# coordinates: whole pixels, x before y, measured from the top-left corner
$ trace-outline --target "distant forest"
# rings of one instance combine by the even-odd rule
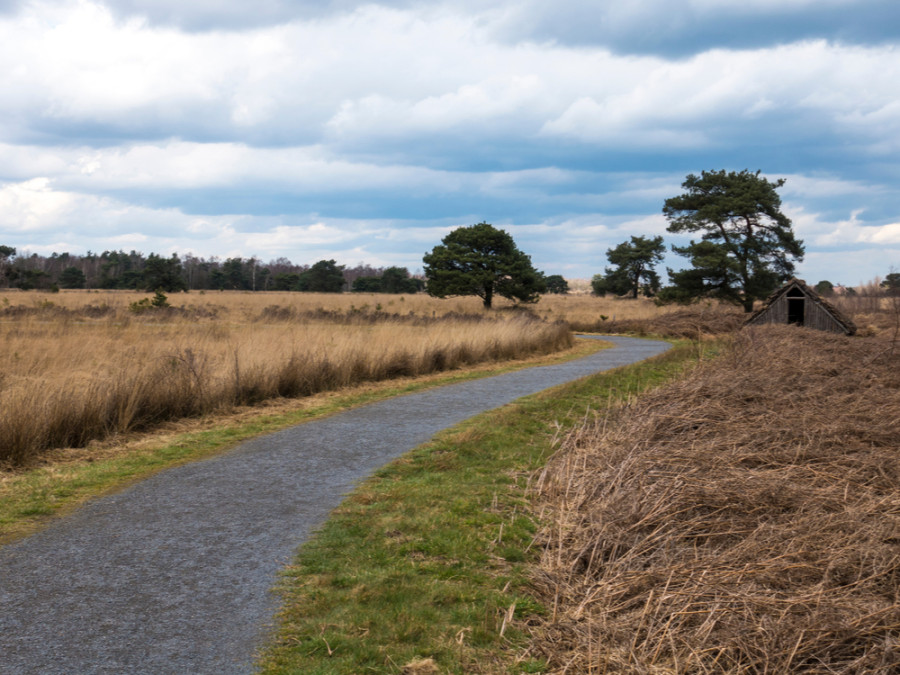
[[[396,267],[378,268],[363,264],[351,267],[336,264],[335,260],[321,260],[312,265],[297,265],[282,257],[265,263],[256,258],[202,258],[191,255],[165,257],[152,253],[146,256],[139,252],[107,251],[97,254],[89,251],[82,255],[67,253],[54,253],[48,257],[36,254],[17,256],[14,248],[0,245],[0,287],[47,290],[70,289],[121,289],[175,292],[193,290],[219,290],[341,292],[348,290],[366,292],[413,293],[423,289],[424,280],[412,277],[406,268]]]

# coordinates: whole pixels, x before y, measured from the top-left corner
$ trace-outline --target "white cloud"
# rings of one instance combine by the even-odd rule
[[[403,165],[370,163],[347,160],[320,146],[279,148],[257,148],[240,143],[201,143],[169,140],[156,144],[138,144],[99,148],[52,148],[33,146],[0,145],[0,163],[10,177],[23,178],[38,172],[53,178],[54,182],[72,189],[91,191],[131,189],[186,190],[254,185],[256,189],[287,188],[303,192],[336,192],[388,188],[397,188],[443,192],[458,189],[468,180],[464,174]]]
[[[360,233],[352,232],[322,223],[316,223],[311,225],[301,226],[292,226],[284,225],[278,226],[267,232],[255,234],[252,239],[254,245],[262,250],[273,252],[289,252],[311,246],[321,246],[326,245],[333,246],[356,239]]]
[[[886,132],[900,127],[900,108],[895,99],[893,83],[900,77],[900,54],[892,49],[835,46],[821,41],[786,45],[771,49],[735,52],[719,50],[702,53],[684,61],[670,62],[656,58],[618,59],[632,67],[632,78],[612,90],[601,77],[584,84],[585,94],[571,102],[563,113],[543,124],[542,133],[604,145],[630,144],[637,147],[696,148],[720,142],[745,143],[758,125],[758,118],[775,115],[818,123],[818,117],[828,120],[821,132],[832,133],[829,125],[878,145]]]
[[[396,264],[409,258],[420,262],[422,253],[435,244],[452,228],[448,225],[420,225],[406,229],[402,221],[319,219],[312,216],[282,217],[243,215],[188,214],[176,209],[156,209],[136,206],[111,198],[102,198],[54,189],[48,179],[41,178],[20,183],[0,185],[0,241],[19,248],[20,252],[82,252],[86,250],[135,249],[148,253],[192,252],[202,256],[245,257],[256,255],[264,259],[286,256],[299,263],[334,257],[343,263],[386,261]],[[364,249],[374,254],[370,259],[358,258],[358,252]]]
[[[867,283],[877,277],[882,277],[890,271],[892,267],[896,268],[900,257],[900,248],[888,249],[878,247],[864,247],[859,249],[839,251],[816,251],[808,253],[804,262],[798,267],[798,275],[812,284],[822,280],[828,280],[833,283],[851,286]]]
[[[889,223],[881,225],[864,227],[859,233],[857,241],[868,243],[888,245],[896,246],[900,246],[900,223]]]
[[[174,209],[147,209],[109,198],[55,189],[48,178],[42,177],[18,183],[0,184],[0,236],[10,238],[60,232],[83,232],[87,238],[102,237],[114,244],[117,237],[126,234],[130,237],[138,236],[134,232],[159,232],[178,231],[189,227],[191,218]]]
[[[51,228],[59,221],[66,218],[85,204],[99,201],[92,198],[70,193],[52,191],[49,179],[41,177],[16,184],[8,184],[0,186],[0,215],[7,231],[24,232],[34,232]]]
[[[868,183],[858,180],[847,180],[834,175],[813,174],[809,175],[799,174],[786,174],[768,177],[771,181],[781,177],[786,180],[785,185],[778,190],[785,200],[800,199],[805,200],[841,196],[851,196],[861,199],[868,199],[876,195],[885,193],[887,188],[876,184]]]
[[[732,133],[735,124],[775,115],[824,115],[836,126],[872,143],[900,129],[900,111],[892,91],[900,73],[900,55],[892,49],[836,46],[822,41],[743,51],[715,50],[673,63],[658,57],[617,56],[600,47],[572,48],[546,43],[497,44],[483,15],[420,9],[405,12],[371,5],[312,21],[302,21],[247,30],[225,30],[196,34],[150,25],[140,19],[119,20],[102,4],[84,0],[53,4],[37,1],[21,14],[0,19],[0,86],[4,92],[0,110],[20,134],[67,134],[82,127],[112,139],[123,134],[255,142],[259,139],[281,143],[356,142],[377,139],[418,139],[432,134],[569,138],[611,147],[687,148],[721,141],[721,133]],[[624,8],[606,8],[615,17],[644,16],[648,7]]]
[[[900,225],[896,222],[865,219],[866,210],[863,205],[851,210],[848,217],[835,219],[797,205],[789,203],[782,209],[792,221],[795,232],[805,241],[808,247],[828,248],[875,243],[890,246],[900,245]],[[849,203],[866,204],[865,195],[854,194],[857,198]]]

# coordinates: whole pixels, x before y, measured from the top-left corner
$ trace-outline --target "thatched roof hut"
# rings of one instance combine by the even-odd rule
[[[841,333],[852,335],[858,330],[852,320],[824,299],[802,280],[793,278],[775,292],[765,301],[763,306],[747,319],[744,325],[777,324],[794,324],[825,331]]]

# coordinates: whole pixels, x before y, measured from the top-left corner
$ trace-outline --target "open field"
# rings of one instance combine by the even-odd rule
[[[495,311],[485,311],[477,298],[438,299],[423,295],[216,292],[172,294],[165,308],[150,307],[148,294],[123,291],[72,291],[45,293],[0,290],[0,437],[0,465],[19,465],[33,460],[48,448],[80,446],[108,435],[153,427],[163,421],[281,397],[296,397],[364,382],[437,372],[487,361],[499,361],[555,351],[571,345],[567,328],[578,331],[666,335],[694,339],[734,332],[746,317],[737,308],[706,302],[687,307],[658,307],[649,299],[627,300],[578,295],[543,297],[539,303],[522,308],[501,300]],[[892,299],[862,296],[842,301],[865,335],[889,331],[898,312],[890,313]]]
[[[695,369],[689,376],[641,397],[610,420],[606,415],[576,427],[539,478],[537,510],[545,521],[539,540],[544,556],[532,579],[547,613],[533,621],[531,657],[545,659],[552,673],[896,673],[900,665],[900,344],[889,339],[851,338],[790,327],[763,327],[741,333],[728,353]]]
[[[203,291],[169,294],[168,301],[174,308],[169,317],[190,317],[196,320],[216,320],[243,323],[288,316],[300,317],[336,315],[370,316],[378,313],[408,318],[433,318],[446,315],[491,315],[497,312],[484,309],[481,300],[475,297],[435,298],[423,293],[410,295],[361,293],[330,294],[286,292]],[[136,317],[127,310],[131,304],[154,295],[146,292],[64,290],[58,293],[1,289],[0,294],[0,322],[31,314],[51,315],[55,307],[58,315],[68,314],[75,318],[83,317],[121,320]],[[641,298],[637,300],[604,298],[583,294],[579,295],[544,295],[537,304],[521,306],[529,312],[549,320],[562,320],[583,324],[617,320],[648,319],[674,311],[673,307],[657,307],[651,299]],[[502,298],[495,298],[495,309],[508,310],[516,305]]]
[[[215,305],[194,294],[180,296],[183,306],[132,312],[128,306],[146,294],[97,293],[56,293],[51,298],[29,294],[18,294],[0,310],[0,411],[0,463],[26,464],[48,448],[79,446],[108,435],[148,428],[167,420],[193,416],[279,397],[298,397],[360,383],[443,371],[488,361],[501,361],[557,351],[573,344],[567,325],[540,321],[526,312],[456,315],[455,304],[426,312],[418,300],[384,299],[399,304],[407,302],[420,308],[402,316],[341,305],[344,296],[305,297],[298,294],[274,300],[294,301],[298,296],[309,304],[274,304],[261,294],[219,294]]]
[[[49,448],[78,447],[110,435],[151,428],[166,420],[195,416],[279,397],[297,397],[359,383],[443,371],[487,361],[500,361],[556,351],[572,344],[564,320],[588,327],[618,316],[643,321],[669,312],[648,301],[626,302],[583,296],[546,296],[539,304],[523,309],[501,300],[495,311],[485,311],[477,298],[438,299],[422,294],[412,295],[216,292],[171,294],[164,308],[149,307],[150,294],[124,291],[70,291],[47,293],[0,290],[0,443],[0,465],[13,466],[31,462]]]

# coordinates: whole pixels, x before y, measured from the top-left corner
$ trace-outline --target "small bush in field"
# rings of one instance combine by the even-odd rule
[[[157,290],[153,298],[144,298],[129,305],[129,309],[132,313],[141,314],[153,309],[161,309],[171,307],[165,294],[161,290]]]
[[[156,308],[166,308],[171,307],[167,300],[167,296],[160,289],[155,292],[154,298],[150,302],[151,305]]]
[[[129,305],[129,311],[135,314],[141,314],[152,309],[151,301],[150,298],[145,298],[134,302]]]

